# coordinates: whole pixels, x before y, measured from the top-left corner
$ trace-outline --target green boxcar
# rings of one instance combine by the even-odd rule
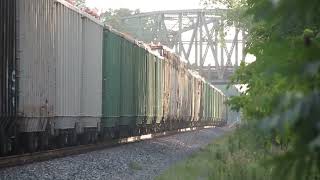
[[[212,99],[213,93],[210,85],[208,85],[209,97],[208,113],[208,120],[211,124],[212,122],[212,113],[213,107],[212,103],[213,97]]]
[[[200,105],[201,118],[199,122],[199,124],[202,124],[203,121],[205,121],[206,113],[206,105],[205,107],[206,103],[206,86],[204,82],[201,90],[201,107]]]
[[[212,107],[211,120],[214,124],[215,122],[215,107],[216,109],[215,102],[216,96],[215,95],[215,91],[216,93],[215,89],[211,89],[212,95]]]
[[[213,116],[216,121],[217,118],[217,108],[218,104],[217,101],[218,99],[217,98],[218,96],[216,95],[218,95],[216,90],[213,90],[214,92],[213,91],[214,95],[214,103],[213,101],[214,105]]]
[[[221,112],[222,107],[221,109],[222,105],[222,100],[221,96],[218,97],[219,101],[218,109],[219,113],[219,117],[218,115],[219,120],[221,120],[221,114],[222,110]]]
[[[214,121],[214,110],[215,106],[214,105],[214,89],[213,91],[212,86],[210,90],[211,94],[211,101],[210,105],[211,103],[210,110],[210,120],[212,124]]]
[[[215,108],[216,106],[215,111],[215,117],[217,120],[218,122],[219,116],[219,92],[215,90],[216,97],[215,104]]]
[[[211,85],[207,84],[207,92],[208,96],[207,94],[208,101],[207,99],[207,122],[210,122],[211,110],[211,91],[210,86]]]
[[[210,122],[211,110],[211,89],[209,84],[207,84],[207,99],[208,97],[207,104],[207,122]]]
[[[155,121],[159,124],[164,117],[173,120],[178,120],[189,121],[187,120],[201,121],[197,125],[211,124],[215,121],[225,118],[225,104],[223,104],[225,97],[208,83],[203,81],[197,77],[190,74],[176,56],[172,55],[168,56],[169,60],[163,60],[151,53],[143,47],[136,44],[131,40],[105,28],[104,35],[103,60],[103,97],[102,128],[110,128],[118,126],[131,126],[140,125],[145,122],[149,125]]]
[[[203,111],[204,113],[203,108],[204,110],[203,103],[204,96],[203,92],[204,93],[203,89],[204,87],[204,83],[202,81],[198,80],[197,79],[198,83],[197,82],[198,86],[197,88],[199,89],[197,90],[199,93],[199,95],[197,95],[199,100],[197,103],[199,104],[197,104],[198,108],[197,106],[198,114],[198,120],[196,124],[199,125],[201,124],[203,117]]]
[[[202,102],[203,110],[201,122],[202,124],[205,120],[206,122],[206,108],[207,110],[206,106],[207,102],[206,104],[207,99],[206,86],[205,82],[203,85],[202,93],[203,91],[202,96]]]
[[[212,122],[214,114],[214,107],[215,109],[214,102],[214,92],[210,84],[206,83],[205,84],[205,116],[204,120],[205,118],[205,123],[210,124],[214,123]]]
[[[218,97],[218,112],[219,112],[218,116],[218,120],[221,121],[222,116],[221,115],[222,103],[223,105],[222,101],[222,97],[220,94]]]
[[[120,80],[121,60],[120,62],[121,56],[121,51],[122,43],[121,38],[117,35],[113,33],[108,30],[104,30],[103,47],[103,86],[102,99],[103,97],[102,104],[102,117],[101,124],[102,128],[108,128],[115,127],[119,121],[120,117],[120,105],[121,95],[120,96],[121,89]]]
[[[134,60],[133,64],[134,68],[134,81],[135,105],[136,125],[141,125],[146,118],[146,102],[147,82],[147,75],[146,77],[147,71],[147,60],[146,55],[147,57],[147,51],[139,46],[135,45],[134,49]]]
[[[134,72],[133,74],[134,66],[133,68],[134,60],[134,44],[131,42],[123,38],[121,38],[122,45],[121,52],[120,56],[121,56],[120,79],[120,91],[121,95],[120,100],[121,98],[120,109],[120,120],[119,125],[122,126],[133,126],[136,124],[135,119],[136,114],[135,111],[134,90]]]

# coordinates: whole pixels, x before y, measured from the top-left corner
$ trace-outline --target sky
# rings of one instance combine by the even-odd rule
[[[200,4],[200,0],[87,0],[87,5],[92,8],[105,9],[110,9],[108,8],[115,9],[123,8],[134,9],[139,9],[143,12],[155,11],[162,10],[168,10],[189,9],[196,9],[201,8]]]

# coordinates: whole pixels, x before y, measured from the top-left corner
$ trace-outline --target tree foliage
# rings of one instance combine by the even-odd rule
[[[150,42],[152,41],[153,33],[154,22],[153,22],[148,18],[134,19],[134,18],[127,21],[124,20],[124,17],[135,15],[140,13],[140,9],[132,10],[124,8],[119,8],[121,9],[110,9],[101,14],[101,20],[106,24],[119,31],[127,34],[135,38],[145,42]]]
[[[248,27],[247,52],[256,56],[256,61],[248,65],[242,64],[232,80],[234,83],[247,85],[248,90],[240,96],[232,98],[229,102],[235,110],[241,110],[249,123],[254,123],[258,122],[262,130],[266,130],[273,135],[271,141],[275,141],[281,144],[288,144],[288,148],[280,155],[275,156],[270,162],[274,167],[274,179],[313,179],[320,171],[320,70],[320,0],[248,0],[235,2],[234,0],[219,0],[219,2],[227,3],[228,7],[232,7],[241,8],[243,13],[240,20]]]
[[[128,31],[129,26],[126,26],[122,20],[123,17],[125,17],[133,15],[140,12],[139,10],[132,10],[124,8],[119,8],[121,9],[110,9],[106,11],[101,14],[101,20],[106,24],[107,24],[120,31]]]
[[[82,8],[86,7],[86,0],[76,0],[75,2],[75,6],[80,7],[78,8]]]

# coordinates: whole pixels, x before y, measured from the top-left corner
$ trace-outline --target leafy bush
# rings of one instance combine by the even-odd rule
[[[275,1],[269,0],[247,0],[244,2],[245,14],[244,18],[248,23],[247,19],[251,19],[248,31],[249,35],[247,46],[247,52],[253,54],[256,58],[255,62],[246,66],[243,63],[233,78],[233,83],[246,84],[248,89],[245,93],[238,97],[231,99],[229,103],[234,109],[241,110],[249,123],[259,123],[260,129],[270,134],[270,142],[278,143],[285,151],[279,155],[273,155],[273,160],[267,164],[274,166],[273,179],[313,179],[320,173],[320,122],[319,118],[320,114],[319,107],[320,109],[320,41],[319,37],[320,23],[320,1],[316,0],[279,0]]]

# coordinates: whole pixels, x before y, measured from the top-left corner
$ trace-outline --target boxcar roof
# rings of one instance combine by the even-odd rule
[[[102,22],[91,15],[85,12],[66,1],[64,0],[54,0],[55,3],[59,3],[63,5],[73,11],[89,19],[99,25],[103,27],[104,26]]]

